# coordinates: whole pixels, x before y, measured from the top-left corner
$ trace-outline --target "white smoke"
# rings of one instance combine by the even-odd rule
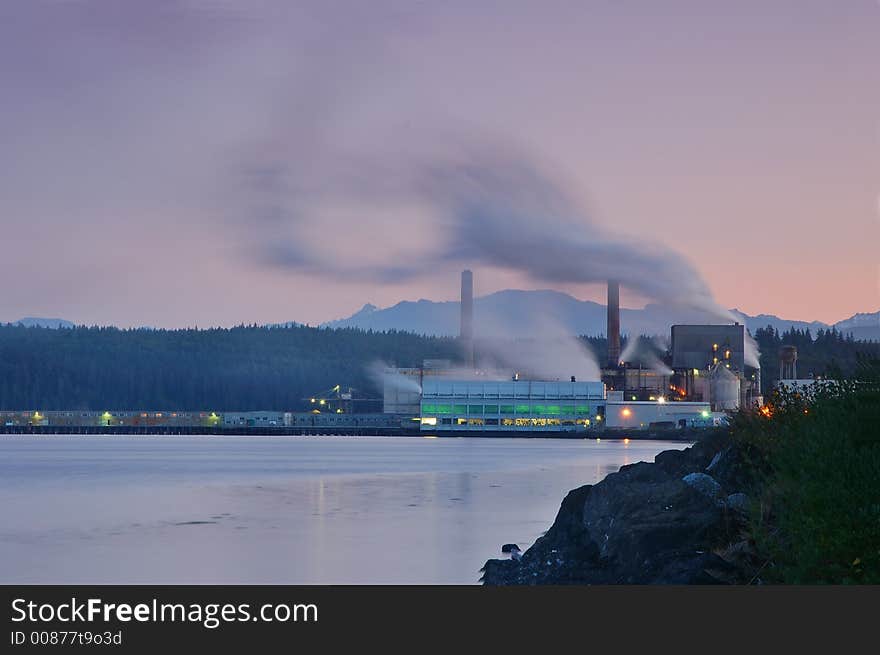
[[[377,389],[381,390],[385,388],[390,387],[398,391],[416,393],[421,393],[421,387],[418,381],[412,376],[404,375],[398,372],[397,369],[380,360],[376,360],[366,366],[366,372],[373,382]]]
[[[757,369],[761,369],[760,362],[760,353],[758,345],[747,329],[745,329],[744,358],[744,363],[747,365]]]
[[[481,362],[489,360],[493,367],[502,367],[514,373],[519,373],[522,378],[567,381],[573,376],[580,380],[599,380],[600,370],[595,356],[582,340],[571,336],[558,336],[529,339],[501,340],[491,340],[480,344],[479,358]]]
[[[668,352],[671,348],[671,343],[670,339],[668,335],[662,335],[658,334],[651,337],[651,338],[654,345],[659,351],[664,352]]]
[[[461,122],[435,112],[384,102],[379,120],[364,102],[394,60],[382,24],[372,20],[372,11],[361,11],[355,21],[331,21],[290,56],[298,65],[288,73],[289,93],[279,95],[272,120],[260,125],[263,131],[236,153],[223,187],[231,221],[240,227],[241,241],[259,263],[328,278],[385,283],[446,274],[476,266],[517,272],[535,281],[562,284],[602,283],[615,278],[627,290],[668,306],[701,309],[724,321],[734,320],[714,299],[705,281],[685,257],[654,240],[620,234],[594,221],[560,174],[517,145],[514,135],[489,135],[486,128],[465,128]],[[347,57],[340,57],[336,42],[345,41]],[[372,128],[352,130],[352,123]],[[621,224],[626,216],[608,217]]]
[[[671,375],[673,372],[662,360],[658,354],[654,349],[654,341],[639,337],[632,337],[627,340],[625,348],[620,357],[621,361],[635,365],[641,365],[642,367],[655,372],[661,375]]]
[[[639,349],[640,339],[636,337],[631,337],[626,340],[625,346],[619,357],[620,361],[625,362],[631,361],[633,357]]]
[[[586,342],[570,334],[569,330],[552,316],[542,315],[532,317],[534,338],[516,338],[512,332],[490,339],[481,339],[477,344],[477,357],[480,368],[507,371],[506,379],[513,373],[520,373],[523,378],[568,381],[572,375],[581,380],[599,380],[600,368],[596,357]]]

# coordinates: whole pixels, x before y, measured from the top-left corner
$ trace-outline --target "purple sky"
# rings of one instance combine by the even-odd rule
[[[564,229],[585,244],[599,231],[652,252],[674,252],[702,275],[721,306],[831,322],[880,307],[880,220],[880,7],[875,0],[645,1],[284,2],[280,0],[7,0],[0,5],[0,203],[2,230],[0,320],[54,315],[85,323],[164,326],[211,325],[295,320],[313,323],[350,314],[367,301],[383,306],[408,298],[456,299],[460,267],[473,267],[478,295],[505,288],[558,288],[584,299],[603,299],[600,285],[542,277],[531,267],[481,256],[456,239],[435,185],[425,188],[423,173],[454,161],[485,161],[484,151],[513,153],[566,191],[578,213]],[[509,244],[480,223],[463,232],[476,241]],[[521,248],[522,260],[554,256],[545,247]],[[624,289],[623,304],[638,307],[650,298]],[[532,226],[551,234],[563,228],[538,216]]]

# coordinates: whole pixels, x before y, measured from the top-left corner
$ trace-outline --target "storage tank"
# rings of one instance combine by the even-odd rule
[[[782,380],[797,378],[796,366],[798,355],[796,346],[792,345],[784,345],[780,347],[779,355],[780,371],[779,378]]]
[[[709,385],[709,400],[713,410],[714,411],[734,410],[738,408],[740,403],[740,379],[724,366],[718,365],[711,373]]]

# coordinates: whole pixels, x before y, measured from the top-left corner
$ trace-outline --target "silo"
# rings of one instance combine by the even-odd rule
[[[738,408],[740,403],[740,388],[741,382],[739,378],[724,366],[718,365],[713,370],[710,375],[709,390],[709,400],[714,411],[734,410]]]

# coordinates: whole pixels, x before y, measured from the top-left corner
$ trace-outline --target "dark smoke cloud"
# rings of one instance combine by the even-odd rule
[[[593,221],[561,179],[507,134],[493,134],[484,126],[464,126],[435,105],[397,94],[394,86],[386,83],[400,67],[399,38],[389,38],[389,24],[401,28],[394,34],[431,34],[430,23],[422,12],[358,10],[342,16],[316,6],[305,13],[315,33],[291,46],[285,91],[277,96],[272,117],[234,164],[231,205],[250,251],[260,263],[334,279],[391,283],[451,272],[463,266],[505,269],[522,272],[538,283],[599,283],[611,278],[647,299],[706,310],[720,318],[729,319],[695,269],[683,256],[658,243],[618,234]],[[607,217],[623,224],[628,217]]]
[[[591,220],[559,182],[520,151],[476,140],[456,148],[448,135],[441,145],[403,152],[399,150],[358,157],[322,152],[322,164],[298,179],[279,182],[279,164],[258,169],[274,171],[272,175],[250,176],[250,192],[262,200],[249,208],[262,237],[257,256],[269,264],[336,278],[395,282],[451,271],[463,266],[500,268],[522,272],[539,283],[599,283],[612,278],[645,298],[673,305],[702,309],[725,321],[731,316],[716,303],[706,283],[685,257],[658,243],[617,234]],[[353,254],[343,259],[324,253],[320,239],[309,238],[306,226],[326,213],[326,206],[340,203],[358,207],[358,219],[367,224],[388,207],[416,209],[410,224],[399,226],[399,231],[384,234],[377,224],[374,242],[350,245]],[[434,235],[429,248],[368,262],[364,255],[425,230]],[[333,238],[345,240],[338,232]]]

